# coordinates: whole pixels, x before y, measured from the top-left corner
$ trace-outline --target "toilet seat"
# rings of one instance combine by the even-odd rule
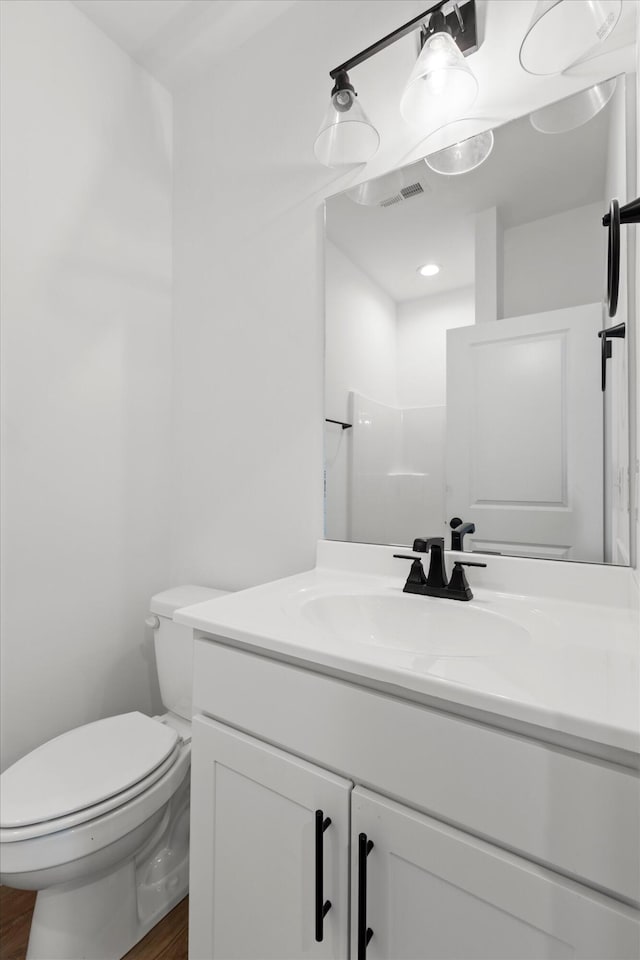
[[[40,836],[84,823],[139,796],[164,775],[175,762],[180,751],[180,739],[174,727],[139,713],[132,713],[112,717],[71,730],[38,748],[8,769],[2,776],[2,798],[0,806],[0,843]]]
[[[60,883],[66,883],[87,869],[83,865],[89,857],[100,863],[102,869],[104,856],[112,856],[111,852],[128,846],[130,840],[145,824],[161,815],[164,806],[172,799],[182,782],[189,777],[191,745],[180,744],[177,749],[177,757],[162,776],[137,796],[100,815],[95,815],[95,807],[91,811],[91,818],[67,829],[60,828],[61,820],[42,823],[34,827],[43,831],[39,836],[23,839],[18,835],[24,828],[0,830],[0,854],[3,882],[11,886],[30,888],[29,884],[39,875],[39,889]]]
[[[167,773],[176,763],[181,753],[181,744],[178,742],[170,755],[157,769],[125,791],[102,802],[59,818],[20,827],[8,828],[0,828],[0,844],[41,837],[56,832],[79,826],[102,815],[114,810],[144,793]]]

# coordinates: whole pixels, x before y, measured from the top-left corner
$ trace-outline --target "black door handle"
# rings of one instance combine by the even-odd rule
[[[324,856],[323,843],[323,834],[331,823],[330,817],[324,818],[323,811],[319,808],[315,813],[315,939],[318,943],[323,941],[323,921],[332,904],[330,900],[325,901],[323,891]]]
[[[366,833],[360,833],[358,845],[358,911],[357,944],[357,960],[365,960],[367,946],[373,936],[373,930],[367,926],[366,914],[367,910],[367,858],[374,846],[374,842],[368,839]]]

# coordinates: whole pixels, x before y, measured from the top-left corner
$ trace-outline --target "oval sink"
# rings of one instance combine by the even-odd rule
[[[482,657],[503,655],[512,652],[530,639],[528,631],[520,625],[496,612],[463,602],[401,594],[397,595],[364,594],[358,595],[336,595],[316,596],[302,604],[300,612],[308,621],[345,641],[438,657]]]

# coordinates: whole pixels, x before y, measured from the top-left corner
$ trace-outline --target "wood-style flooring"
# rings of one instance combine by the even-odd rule
[[[18,890],[0,885],[0,960],[24,960],[26,953],[31,919],[36,893],[29,891]],[[125,960],[187,960],[188,896],[165,917],[135,946],[126,955]]]

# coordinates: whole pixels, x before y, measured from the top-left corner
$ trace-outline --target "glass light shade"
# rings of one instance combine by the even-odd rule
[[[494,137],[493,132],[489,130],[468,138],[425,157],[425,164],[435,172],[444,175],[452,176],[467,173],[481,165],[489,157],[494,145]]]
[[[415,64],[401,99],[400,110],[404,119],[411,125],[437,127],[459,116],[474,102],[478,91],[478,83],[473,73],[450,35],[440,31],[428,37]]]
[[[532,21],[521,45],[519,56],[523,69],[532,74],[541,76],[557,74],[568,68],[600,42],[608,37],[618,22],[623,0],[538,0]]]
[[[377,206],[392,197],[397,195],[405,184],[402,170],[394,170],[382,176],[362,182],[347,190],[346,194],[353,202],[366,206]]]
[[[599,113],[611,99],[616,87],[616,78],[612,78],[558,102],[544,107],[530,114],[530,121],[535,130],[545,134],[556,134],[568,132],[586,123]]]
[[[314,144],[314,152],[318,161],[328,167],[334,168],[344,166],[350,166],[366,163],[377,151],[380,140],[379,134],[354,96],[342,91],[332,97]]]

